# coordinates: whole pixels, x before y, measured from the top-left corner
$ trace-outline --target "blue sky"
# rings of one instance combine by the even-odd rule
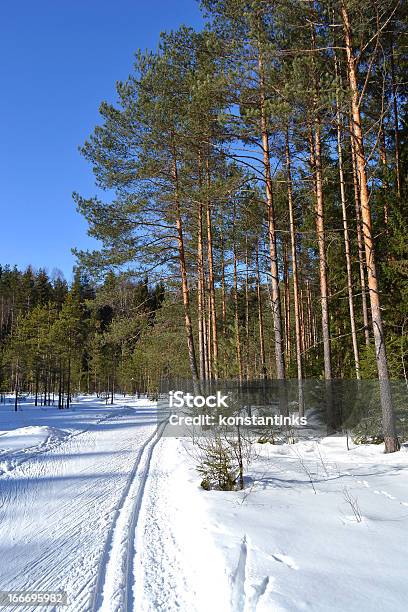
[[[182,22],[199,28],[201,19],[197,2],[193,0],[32,0],[14,0],[0,3],[0,77],[2,93],[0,97],[0,181],[2,230],[0,240],[0,263],[24,267],[31,263],[34,267],[58,268],[70,279],[74,258],[69,250],[73,247],[92,248],[95,243],[88,237],[86,223],[76,211],[71,195],[74,190],[88,197],[96,192],[90,165],[79,155],[78,148],[98,122],[98,107],[102,100],[115,100],[115,82],[126,78],[130,71],[136,49],[156,48],[160,31],[177,28]]]

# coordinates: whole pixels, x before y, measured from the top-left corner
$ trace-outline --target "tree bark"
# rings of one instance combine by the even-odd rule
[[[173,170],[172,170],[174,185],[174,198],[176,222],[178,249],[178,253],[180,272],[182,284],[182,295],[184,311],[185,324],[185,328],[187,340],[189,363],[193,382],[197,384],[199,379],[198,374],[191,317],[190,312],[190,303],[185,254],[182,221],[181,217],[177,160],[174,152],[173,159]]]
[[[353,125],[351,117],[350,120],[350,139],[352,159],[352,171],[355,203],[356,223],[356,229],[358,253],[362,307],[362,308],[365,342],[367,346],[370,344],[369,317],[367,301],[367,297],[365,275],[365,257],[362,232],[360,205],[360,196],[357,171],[357,165],[355,149],[355,144],[353,134]]]
[[[264,71],[262,54],[259,48],[258,55],[259,83],[260,105],[260,123],[262,142],[264,174],[267,204],[268,230],[269,247],[272,296],[271,295],[272,305],[275,343],[276,375],[277,379],[285,379],[284,345],[282,329],[281,310],[278,267],[276,229],[271,173],[269,141],[265,105],[265,86]]]
[[[260,354],[261,362],[261,366],[262,376],[266,381],[267,377],[267,373],[265,352],[264,335],[263,315],[262,306],[262,298],[260,278],[259,265],[259,243],[257,243],[256,250],[256,287],[257,291],[258,313],[259,337]]]
[[[69,356],[68,361],[68,368],[67,387],[67,395],[66,408],[69,409],[71,400],[70,394],[71,390],[71,359]]]
[[[304,403],[303,400],[303,386],[302,349],[300,300],[299,287],[297,253],[295,220],[293,201],[292,175],[289,136],[289,130],[286,126],[285,141],[285,151],[287,179],[287,188],[289,217],[291,248],[292,272],[294,299],[295,342],[296,350],[296,355],[297,373],[299,392],[299,412],[303,414]]]
[[[343,231],[347,277],[348,303],[349,307],[350,325],[354,358],[355,366],[356,378],[360,380],[360,364],[358,344],[356,328],[354,307],[353,284],[352,271],[351,254],[349,234],[347,212],[346,195],[343,162],[342,137],[342,127],[340,110],[339,106],[338,91],[336,91],[336,105],[337,127],[337,140],[338,164],[341,202]],[[336,73],[337,71],[337,60],[336,58]]]
[[[399,451],[399,441],[396,433],[395,418],[390,389],[387,356],[384,335],[378,282],[372,228],[371,209],[370,205],[366,171],[366,162],[362,129],[356,67],[352,42],[352,32],[347,9],[343,3],[341,10],[346,49],[348,73],[350,88],[353,125],[353,135],[355,146],[359,182],[362,219],[369,293],[371,308],[378,375],[380,386],[380,392],[383,422],[383,429],[385,445],[385,453]]]
[[[212,220],[211,213],[211,205],[209,197],[207,200],[206,212],[207,228],[207,245],[208,267],[209,276],[208,280],[209,288],[209,293],[211,309],[210,308],[211,315],[212,347],[212,354],[213,358],[212,362],[213,366],[213,376],[215,380],[218,378],[218,342],[217,321],[214,276],[213,253]],[[208,157],[206,161],[207,187],[209,190],[211,183],[209,163]]]
[[[282,241],[283,261],[283,281],[284,289],[283,293],[284,307],[285,339],[285,351],[286,363],[290,363],[291,359],[291,300],[290,285],[289,266],[287,237],[285,236]]]
[[[241,342],[240,338],[239,321],[238,298],[238,288],[237,265],[236,245],[235,240],[235,229],[234,227],[233,248],[233,269],[234,285],[233,289],[234,311],[235,332],[236,344],[236,350],[238,370],[239,380],[242,384],[243,378],[242,357]],[[235,224],[235,210],[233,223]]]
[[[245,345],[245,373],[246,379],[249,379],[249,342],[250,338],[249,331],[249,270],[248,247],[248,241],[246,236],[245,238]]]
[[[197,206],[197,303],[198,325],[198,337],[199,359],[199,371],[201,380],[205,380],[205,372],[206,368],[205,361],[204,332],[204,295],[203,248],[203,206],[200,199]],[[198,159],[198,166],[199,182],[201,185],[201,159]]]
[[[398,108],[398,104],[397,87],[395,80],[394,46],[392,44],[390,58],[391,62],[391,73],[392,95],[393,103],[394,125],[395,149],[395,162],[396,174],[397,194],[399,198],[401,194],[401,186],[402,178],[400,164],[399,126]]]
[[[14,409],[16,413],[18,410],[18,399],[19,387],[18,364],[18,359],[17,361],[15,375],[15,396]]]
[[[222,310],[222,329],[223,335],[225,338],[226,330],[226,294],[225,271],[225,252],[224,237],[222,223],[222,218],[221,221],[220,234],[221,256],[221,288]],[[224,213],[221,209],[221,215]]]
[[[316,230],[318,243],[319,263],[320,296],[321,306],[321,318],[324,359],[324,375],[326,380],[331,380],[332,376],[331,355],[329,317],[328,291],[326,249],[325,236],[324,213],[323,183],[322,176],[321,151],[320,120],[316,115],[314,125],[314,136],[311,137],[311,163],[314,174],[314,181],[316,204],[315,208],[316,218]]]
[[[389,187],[387,177],[388,167],[387,163],[386,144],[383,117],[380,118],[379,141],[379,155],[383,171],[382,176],[382,181],[384,203],[383,206],[384,217],[385,231],[387,235],[388,233],[389,209],[387,201],[387,192]]]
[[[207,361],[207,377],[210,381],[214,376],[214,372],[213,367],[214,367],[213,360],[212,344],[211,340],[212,336],[212,306],[210,292],[210,287],[208,282],[207,301],[207,312],[206,327],[206,331]]]
[[[39,371],[38,366],[36,366],[35,375],[35,406],[38,406],[38,400],[39,382]]]

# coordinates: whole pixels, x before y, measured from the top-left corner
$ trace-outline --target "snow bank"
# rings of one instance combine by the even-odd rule
[[[67,435],[66,431],[46,426],[28,426],[7,432],[0,436],[0,453],[11,452],[22,450],[32,449],[34,447],[44,446],[50,442],[63,439]]]
[[[54,427],[44,426],[27,426],[8,431],[0,435],[0,474],[12,469],[24,461],[38,453],[46,450],[59,443],[69,435],[68,431],[62,430]]]

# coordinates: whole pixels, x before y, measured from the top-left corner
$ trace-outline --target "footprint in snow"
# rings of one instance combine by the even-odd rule
[[[245,535],[241,541],[240,552],[237,566],[232,578],[231,604],[233,612],[244,612],[246,596],[245,592],[246,572],[247,556],[248,552],[247,545],[247,539]]]
[[[366,480],[358,480],[357,482],[360,484],[364,485],[366,488],[370,488],[370,486]]]
[[[252,596],[249,601],[248,612],[256,612],[257,607],[260,600],[265,594],[268,587],[270,581],[270,577],[266,576],[261,582],[259,586],[253,585],[252,587],[254,592]]]
[[[287,555],[283,554],[275,554],[271,556],[278,562],[282,563],[291,569],[298,570],[299,568],[291,557]]]
[[[397,499],[392,495],[390,494],[385,491],[381,491],[381,495],[382,494],[388,498],[391,499]]]
[[[381,491],[377,490],[372,491],[376,494],[381,495],[383,495],[389,499],[395,500],[396,498],[387,492],[382,490]]]
[[[232,578],[231,607],[234,612],[256,612],[259,603],[261,599],[265,594],[270,583],[270,576],[265,576],[259,584],[248,584],[247,573],[248,556],[250,548],[246,534],[241,541],[239,557],[237,566]]]

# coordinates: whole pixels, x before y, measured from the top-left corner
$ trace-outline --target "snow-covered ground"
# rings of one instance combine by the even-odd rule
[[[67,612],[102,610],[106,612],[268,612],[291,611],[341,612],[402,611],[407,609],[408,448],[398,453],[384,456],[382,446],[359,446],[347,451],[345,438],[335,437],[289,445],[257,445],[257,455],[248,469],[245,492],[202,491],[187,439],[161,438],[155,404],[142,399],[116,398],[114,407],[93,398],[81,397],[67,410],[34,406],[27,400],[15,414],[11,404],[0,405],[0,590],[65,590],[68,594]]]
[[[0,547],[0,590],[67,591],[70,611],[85,611],[106,606],[103,595],[113,576],[120,591],[119,605],[125,610],[124,600],[130,583],[127,579],[133,560],[132,520],[142,494],[149,456],[158,440],[156,406],[145,400],[117,400],[113,407],[95,399],[82,397],[68,411],[51,407],[35,407],[28,402],[22,403],[15,414],[11,404],[0,405],[0,520],[1,524]]]
[[[249,469],[245,492],[204,491],[198,487],[200,479],[194,469],[187,441],[164,438],[158,443],[144,500],[143,531],[139,536],[145,556],[134,565],[141,576],[136,610],[144,611],[279,612],[283,611],[344,612],[404,611],[408,609],[408,450],[405,446],[399,454],[383,455],[383,446],[359,446],[347,451],[345,438],[339,437],[289,445],[257,445],[258,456]],[[357,517],[346,498],[357,502]]]

